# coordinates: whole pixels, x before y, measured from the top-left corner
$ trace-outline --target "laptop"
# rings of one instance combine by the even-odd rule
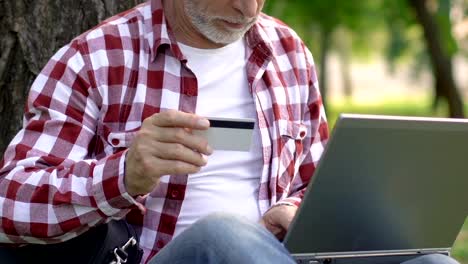
[[[468,120],[458,119],[341,114],[338,119],[333,132],[299,209],[285,237],[284,244],[298,262],[310,264],[353,263],[398,263],[424,254],[437,253],[449,255],[452,246],[468,214]]]

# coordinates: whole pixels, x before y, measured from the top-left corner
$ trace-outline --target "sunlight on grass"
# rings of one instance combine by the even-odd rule
[[[327,113],[330,130],[334,127],[335,122],[340,113],[351,113],[368,114],[387,115],[418,116],[429,117],[433,116],[442,117],[446,117],[446,105],[440,105],[436,111],[432,110],[432,103],[430,99],[418,98],[413,99],[390,99],[383,101],[368,103],[354,103],[349,101],[331,102],[328,107]],[[453,247],[452,252],[453,257],[463,264],[468,264],[468,219],[467,219]]]
[[[446,116],[446,108],[445,104],[440,104],[436,110],[432,110],[432,103],[430,99],[426,98],[400,99],[393,98],[388,100],[369,103],[355,103],[351,101],[347,101],[331,102],[327,110],[327,114],[330,128],[333,128],[336,119],[340,113],[352,113],[367,114],[388,115],[411,116],[418,116],[429,117],[433,116],[444,117]]]
[[[453,247],[452,253],[454,258],[464,264],[468,264],[468,219],[467,219]]]

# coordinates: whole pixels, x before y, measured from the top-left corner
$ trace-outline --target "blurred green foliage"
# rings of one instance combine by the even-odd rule
[[[282,0],[270,0],[265,3],[265,12],[281,19],[293,27],[309,46],[313,52],[317,56],[319,52],[318,39],[320,34],[332,34],[340,28],[353,32],[356,44],[354,46],[357,50],[366,51],[371,49],[371,43],[367,40],[371,34],[381,29],[384,21],[381,18],[379,12],[381,8],[379,1],[373,0],[349,0],[345,1],[337,0],[320,1],[300,0],[292,0],[288,1]],[[334,45],[333,41],[330,45]]]
[[[424,56],[425,49],[422,31],[407,0],[303,0],[270,0],[265,2],[265,12],[282,20],[294,28],[307,44],[316,57],[320,57],[320,34],[334,34],[340,29],[351,34],[350,45],[353,51],[354,56],[363,57],[384,54],[390,65],[401,59],[410,58],[415,61],[415,65],[428,65],[427,60]],[[453,55],[460,51],[452,32],[451,12],[455,8],[462,9],[463,14],[468,17],[468,0],[426,0],[434,12],[442,36],[443,46],[448,54]],[[336,48],[337,42],[341,41],[340,36],[335,36],[329,44],[332,49]]]
[[[350,59],[372,59],[376,57],[385,59],[391,73],[397,68],[401,61],[410,64],[415,78],[419,77],[422,72],[432,71],[434,77],[433,88],[434,97],[432,106],[436,107],[438,102],[447,101],[450,116],[463,116],[457,85],[453,81],[453,73],[451,69],[452,59],[456,54],[468,54],[468,35],[462,39],[456,39],[453,34],[454,30],[454,22],[460,23],[460,19],[464,19],[468,22],[468,0],[313,0],[270,0],[265,2],[265,12],[284,21],[294,29],[302,38],[314,55],[319,77],[320,88],[326,107],[329,102],[328,96],[327,69],[328,54],[333,52],[339,55],[341,62],[349,64]],[[415,11],[420,5],[410,5],[415,2],[423,3],[424,11],[429,13],[430,23],[424,23]],[[429,31],[433,37],[431,41],[427,36]],[[445,72],[440,69],[450,69]],[[429,45],[436,42],[436,45]]]
[[[385,58],[391,71],[401,62],[411,63],[416,74],[429,69],[431,65],[424,36],[424,32],[409,3],[411,0],[275,0],[267,0],[265,4],[264,12],[282,20],[293,28],[302,38],[311,50],[314,55],[317,65],[325,62],[321,60],[324,56],[320,53],[334,51],[361,60],[379,56]],[[426,4],[434,17],[439,31],[441,44],[446,55],[450,58],[458,54],[464,54],[468,57],[468,38],[456,39],[453,34],[454,23],[460,23],[460,19],[468,22],[468,0],[426,0]],[[436,109],[431,109],[432,98],[413,100],[404,98],[399,101],[387,101],[377,105],[339,104],[330,102],[328,114],[331,129],[339,113],[346,112],[397,115],[430,116],[443,116],[447,114],[442,109],[448,105],[446,101]],[[468,264],[468,219],[454,247],[453,255],[460,261]],[[323,42],[324,36],[329,36],[329,42]]]

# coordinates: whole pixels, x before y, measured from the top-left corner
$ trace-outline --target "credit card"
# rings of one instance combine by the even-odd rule
[[[207,139],[210,145],[214,150],[235,151],[249,151],[251,146],[254,127],[255,125],[255,119],[249,118],[217,118],[206,117],[210,122],[210,128],[207,130],[193,130],[193,134],[199,135]]]

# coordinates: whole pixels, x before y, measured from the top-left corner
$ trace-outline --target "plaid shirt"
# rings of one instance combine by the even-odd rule
[[[197,80],[186,64],[186,60],[165,21],[161,0],[153,0],[107,20],[102,24],[78,37],[56,53],[38,76],[31,89],[24,118],[24,127],[11,142],[4,155],[0,172],[0,243],[54,243],[69,239],[100,223],[125,217],[139,230],[145,263],[171,240],[185,194],[187,175],[170,175],[148,197],[135,199],[128,194],[124,185],[125,156],[135,134],[144,119],[158,112],[173,109],[195,113],[197,101]],[[249,85],[256,107],[263,149],[263,165],[258,200],[262,215],[276,203],[299,204],[328,138],[328,131],[311,54],[293,31],[275,19],[262,14],[258,21],[246,35],[248,61],[247,70]],[[143,205],[147,210],[144,216],[135,204]]]

